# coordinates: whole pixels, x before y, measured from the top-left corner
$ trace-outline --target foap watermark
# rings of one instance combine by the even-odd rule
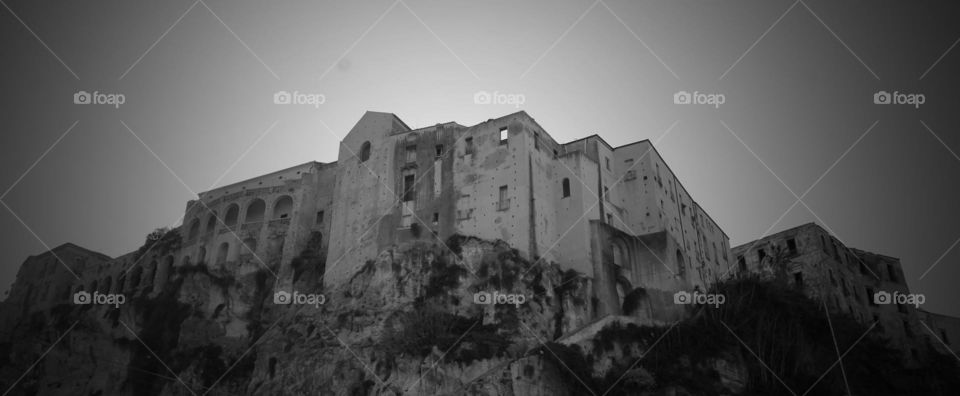
[[[317,93],[304,93],[297,91],[290,92],[281,90],[274,93],[273,96],[273,103],[280,105],[310,105],[316,108],[325,103],[326,99],[325,95]]]
[[[73,99],[74,104],[86,105],[90,104],[103,105],[112,105],[116,108],[125,103],[125,95],[118,93],[102,93],[98,91],[89,92],[82,90],[75,93],[74,92]]]
[[[891,293],[886,291],[879,291],[873,294],[873,300],[875,304],[880,305],[894,304],[899,305],[913,305],[916,309],[925,302],[925,295],[921,294],[906,294],[895,291]]]
[[[917,93],[902,93],[898,91],[888,92],[883,90],[874,93],[873,98],[874,104],[885,105],[889,104],[908,105],[912,105],[916,108],[925,103],[925,95]]]
[[[124,304],[126,299],[123,294],[106,294],[95,291],[92,294],[85,291],[79,291],[73,294],[73,303],[76,305],[88,305],[92,304],[97,305],[112,305],[116,308]]]
[[[293,291],[292,293],[285,291],[278,291],[274,293],[273,300],[274,304],[281,305],[311,305],[318,308],[321,305],[325,304],[326,300],[324,294],[302,293],[298,291]]]
[[[474,103],[480,105],[487,105],[491,104],[500,105],[511,105],[518,108],[526,102],[525,95],[517,93],[504,93],[497,91],[490,92],[486,91],[479,91],[473,94]]]
[[[525,303],[527,297],[523,294],[515,294],[501,293],[497,291],[489,292],[481,291],[474,294],[473,298],[474,304],[493,305],[502,305],[507,304],[514,305],[519,308],[519,306]]]
[[[691,93],[686,91],[678,91],[673,96],[674,103],[680,105],[688,105],[692,104],[697,105],[712,105],[716,108],[725,103],[725,95],[718,93],[703,93],[696,91]]]
[[[725,295],[721,294],[703,293],[696,291],[691,292],[683,291],[679,291],[674,294],[674,304],[681,305],[711,305],[717,308],[725,302]]]

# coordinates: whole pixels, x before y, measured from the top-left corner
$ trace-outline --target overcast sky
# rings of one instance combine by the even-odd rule
[[[176,223],[194,193],[304,162],[335,160],[339,140],[367,109],[395,113],[414,129],[452,120],[468,126],[518,110],[513,104],[474,104],[474,94],[480,90],[523,96],[521,106],[561,143],[596,133],[615,146],[643,139],[662,139],[657,147],[688,190],[730,236],[733,245],[815,220],[849,245],[901,258],[911,289],[927,294],[927,309],[960,316],[960,267],[960,205],[959,79],[958,10],[898,1],[603,1],[308,1],[119,1],[63,2],[8,0],[0,11],[0,126],[0,185],[3,201],[29,228],[7,210],[0,210],[3,258],[0,268],[0,290],[6,290],[25,257],[68,241],[114,256],[136,249],[150,229]],[[325,96],[319,107],[274,105],[273,94],[281,90]],[[75,92],[123,93],[126,102],[119,106],[73,104]],[[683,91],[725,95],[721,106],[674,104],[674,93]],[[921,106],[873,104],[874,93],[882,91],[924,95]]]

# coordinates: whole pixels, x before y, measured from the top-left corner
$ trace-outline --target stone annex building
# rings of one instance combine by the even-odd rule
[[[893,339],[925,334],[920,319],[942,333],[944,339],[960,343],[960,321],[908,308],[870,306],[873,290],[908,291],[898,259],[846,248],[817,225],[804,225],[731,250],[728,236],[692,198],[648,139],[613,148],[598,135],[560,144],[523,111],[467,127],[451,122],[413,130],[394,114],[368,111],[342,139],[337,163],[310,162],[201,193],[186,205],[179,250],[148,255],[128,272],[124,271],[137,261],[135,252],[114,259],[69,243],[27,260],[21,268],[16,285],[3,307],[8,318],[56,306],[79,290],[130,293],[162,289],[177,266],[204,265],[243,274],[273,268],[281,289],[293,284],[292,260],[307,249],[325,258],[325,285],[343,283],[364,264],[390,247],[417,240],[440,243],[457,234],[507,242],[531,261],[541,260],[580,272],[593,280],[592,320],[620,314],[662,322],[680,317],[684,308],[673,303],[675,291],[706,289],[713,282],[738,273],[759,271],[777,244],[789,256],[791,281],[832,308],[865,320],[880,320]],[[623,312],[624,302],[636,290],[643,293],[645,303],[633,312]],[[80,285],[58,260],[70,266],[83,280]]]

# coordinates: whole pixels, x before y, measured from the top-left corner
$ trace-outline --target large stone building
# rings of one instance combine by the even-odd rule
[[[927,312],[919,308],[923,301],[909,300],[914,295],[910,292],[898,258],[865,251],[848,247],[816,223],[808,223],[732,248],[736,264],[736,273],[759,273],[768,276],[780,276],[812,298],[822,302],[831,312],[845,314],[866,325],[876,323],[876,329],[898,346],[915,351],[925,342],[942,351],[945,345],[956,352],[957,346],[950,346],[950,341],[960,339],[960,319]]]
[[[367,112],[343,138],[336,163],[310,162],[201,193],[187,205],[179,233],[183,240],[176,249],[153,249],[142,256],[132,253],[106,262],[104,270],[78,272],[83,281],[69,289],[89,288],[128,293],[146,283],[153,293],[179,267],[203,265],[213,271],[227,271],[239,275],[269,270],[279,287],[290,287],[295,276],[294,259],[306,255],[325,257],[324,282],[328,285],[341,283],[385,249],[414,240],[442,243],[455,234],[507,242],[537,266],[550,261],[593,280],[593,317],[623,314],[624,298],[640,287],[647,302],[641,315],[662,320],[676,318],[683,310],[672,303],[673,292],[703,287],[727,273],[731,263],[728,236],[692,198],[647,139],[615,148],[596,135],[560,144],[523,111],[468,127],[451,122],[413,130],[392,113]]]

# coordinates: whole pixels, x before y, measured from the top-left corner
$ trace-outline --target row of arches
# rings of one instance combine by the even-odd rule
[[[160,260],[153,260],[145,264],[138,263],[132,268],[113,275],[109,275],[103,278],[90,281],[87,285],[76,285],[75,292],[80,291],[121,294],[132,293],[142,290],[146,292],[162,289],[172,275],[174,260],[173,256],[167,256]]]
[[[247,204],[244,212],[243,223],[256,223],[263,222],[267,215],[267,206],[265,200],[256,197]],[[270,212],[271,220],[280,220],[292,217],[293,207],[293,198],[288,195],[282,195],[275,200],[272,206],[272,211]],[[236,203],[231,203],[226,209],[225,214],[222,220],[226,227],[235,227],[240,220],[240,205]],[[201,233],[201,222],[199,218],[194,218],[190,223],[188,229],[187,240],[195,240]],[[205,224],[204,233],[208,234],[212,233],[216,230],[218,221],[217,213],[213,212],[208,215]]]

